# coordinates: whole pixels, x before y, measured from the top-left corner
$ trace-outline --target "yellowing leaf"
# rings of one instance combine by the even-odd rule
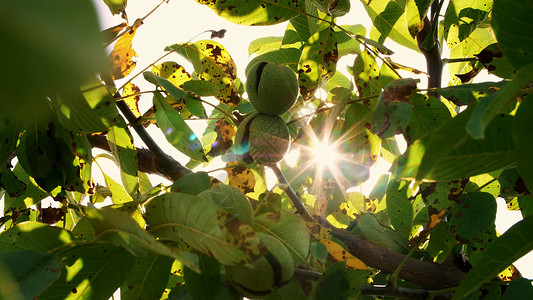
[[[220,44],[211,40],[203,40],[193,43],[177,44],[167,47],[166,50],[174,50],[184,57],[192,63],[199,79],[211,82],[218,88],[218,92],[217,99],[223,103],[235,106],[239,104],[240,99],[235,82],[237,78],[236,66],[228,51]]]
[[[184,83],[193,79],[191,75],[186,71],[184,67],[175,62],[169,61],[160,64],[152,68],[151,72],[161,77],[166,79],[181,89],[183,89],[183,85]]]
[[[225,154],[228,149],[233,145],[233,138],[235,135],[235,130],[233,126],[228,122],[224,119],[220,119],[220,120],[216,122],[214,130],[216,134],[216,139],[212,145],[211,152],[210,150],[209,155],[214,156]]]
[[[141,116],[139,109],[138,103],[140,99],[140,95],[137,94],[140,92],[140,88],[136,85],[130,82],[124,87],[122,94],[123,98],[123,100],[128,106],[133,113],[137,118]],[[132,95],[134,96],[129,96]]]
[[[336,261],[346,261],[346,266],[358,270],[362,269],[365,270],[369,268],[360,260],[345,250],[341,245],[326,238],[322,234],[320,242],[326,246],[328,254],[332,256]]]
[[[227,169],[226,170],[228,174],[229,184],[239,189],[243,193],[245,194],[250,192],[254,192],[255,178],[251,170],[243,166],[237,166],[233,168]]]
[[[135,67],[136,63],[133,59],[133,57],[137,57],[137,53],[132,46],[133,39],[135,35],[137,28],[143,23],[139,23],[134,25],[130,31],[121,36],[115,45],[109,57],[110,61],[112,65],[112,73],[113,79],[120,79],[125,77],[130,74]]]

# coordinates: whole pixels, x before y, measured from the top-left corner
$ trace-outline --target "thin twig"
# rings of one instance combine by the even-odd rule
[[[267,166],[270,167],[275,174],[277,178],[279,183],[281,183],[285,185],[283,188],[285,192],[295,207],[299,215],[306,221],[310,222],[314,222],[315,220],[307,210],[302,202],[300,198],[294,191],[280,169],[277,164],[271,164]]]

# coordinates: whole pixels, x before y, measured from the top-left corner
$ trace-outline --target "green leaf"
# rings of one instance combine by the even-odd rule
[[[220,274],[221,270],[221,265],[216,259],[201,254],[199,262],[199,267],[200,271],[199,273],[186,268],[183,271],[188,293],[195,299],[216,299],[222,288],[221,283],[221,278]]]
[[[217,85],[209,81],[201,80],[192,80],[190,81],[184,82],[183,87],[184,90],[192,92],[198,95],[199,96],[217,96],[219,91],[218,90]],[[193,97],[190,101],[194,101]],[[203,114],[206,118],[205,112]],[[188,106],[189,110],[191,109]],[[200,101],[195,100],[198,102]],[[186,103],[187,105],[187,100]]]
[[[490,45],[485,48],[479,53],[476,56],[483,65],[490,75],[492,74],[502,78],[511,79],[516,74],[516,70],[509,61],[503,54],[497,43],[495,43]]]
[[[274,213],[269,212],[256,216],[255,221],[255,228],[257,232],[263,232],[275,237],[285,245],[291,254],[293,259],[297,265],[305,265],[309,253],[310,237],[309,233],[305,224],[299,216],[282,211]]]
[[[295,277],[289,281],[290,282],[277,289],[273,289],[270,295],[265,300],[283,300],[287,299],[296,300],[303,300],[307,299],[307,298],[304,292]]]
[[[209,189],[211,185],[211,180],[209,176],[206,172],[195,172],[197,173],[192,173],[184,175],[173,183],[172,187],[172,191],[184,193],[193,195],[197,195],[202,192]]]
[[[315,293],[315,299],[347,299],[349,294],[350,289],[350,285],[345,275],[345,261],[340,261],[342,262],[337,262],[328,267],[324,274],[317,282]]]
[[[106,69],[107,58],[101,40],[99,23],[93,1],[87,0],[82,0],[74,2],[67,0],[54,0],[47,3],[33,0],[3,1],[0,5],[2,16],[0,23],[0,36],[4,36],[3,45],[0,50],[0,57],[7,58],[16,58],[21,57],[25,59],[5,59],[2,66],[3,70],[9,70],[9,74],[5,73],[0,82],[3,110],[12,112],[14,118],[22,117],[27,120],[27,114],[34,109],[33,105],[38,101],[48,102],[44,97],[56,95],[77,88],[88,78]]]
[[[168,141],[178,150],[195,160],[208,162],[205,154],[201,143],[197,137],[185,122],[180,114],[170,106],[170,104],[162,98],[161,94],[155,92],[153,100],[155,111],[155,118],[158,125],[165,135]]]
[[[194,196],[182,193],[167,193],[151,200],[146,206],[146,220],[149,232],[161,240],[183,241],[197,251],[213,256],[223,264],[232,265],[247,263],[252,261],[261,255],[263,246],[260,240],[254,233],[250,225],[243,223],[211,202]]]
[[[250,68],[254,65],[259,62],[269,62],[279,64],[283,64],[289,67],[294,71],[297,72],[298,64],[302,51],[298,49],[294,48],[281,48],[281,49],[273,51],[268,52],[262,55],[256,57],[249,62],[244,73],[247,74]]]
[[[529,279],[525,278],[516,278],[511,281],[507,287],[503,296],[501,300],[509,300],[522,299],[524,300],[533,298],[533,287]]]
[[[523,99],[516,113],[512,130],[516,154],[517,167],[524,182],[530,191],[533,191],[533,170],[531,167],[533,164],[533,157],[531,154],[533,150],[533,131],[531,127],[531,121],[533,117],[533,96],[530,95]]]
[[[12,117],[7,110],[2,110],[0,113],[0,140],[4,142],[2,142],[2,147],[0,147],[0,172],[6,167],[8,159],[15,149],[19,136],[21,129],[19,124]]]
[[[125,9],[127,4],[127,0],[103,0],[105,4],[106,4],[113,15],[114,15],[125,12]]]
[[[445,181],[459,179],[493,171],[512,167],[516,164],[514,155],[515,155],[511,132],[513,117],[505,115],[498,116],[487,128],[485,139],[481,140],[474,140],[464,129],[467,122],[474,108],[470,107],[465,111],[441,125],[437,130],[412,144],[400,160],[398,170],[401,178],[421,180],[423,179]]]
[[[471,58],[476,54],[480,53],[483,49],[496,41],[490,27],[482,27],[480,26],[473,31],[467,38],[454,47],[450,49],[450,59],[461,58]],[[448,65],[449,72],[451,80],[450,85],[458,85],[459,83],[463,83],[457,75],[461,74],[465,74],[473,70],[473,65],[469,62],[460,62],[458,63],[453,63]],[[476,67],[482,68],[479,62],[477,66]]]
[[[276,50],[280,48],[284,37],[281,37],[272,36],[268,37],[263,37],[256,39],[250,43],[248,50],[248,54],[251,55],[255,53],[255,54],[259,55],[263,54],[272,50]]]
[[[388,226],[386,227],[379,223],[374,214],[363,214],[357,217],[356,227],[351,231],[364,239],[373,243],[400,253],[407,253],[407,238],[403,236]]]
[[[451,114],[446,105],[436,98],[431,96],[425,96],[414,92],[409,99],[409,103],[413,105],[413,111],[406,127],[404,134],[404,136],[408,144],[410,144],[416,140],[438,128],[443,123],[451,118]]]
[[[533,216],[529,216],[518,222],[510,228],[493,243],[482,255],[479,260],[484,263],[479,264],[469,271],[466,276],[461,282],[452,299],[461,299],[469,295],[480,288],[483,284],[491,280],[515,261],[532,250],[533,250],[533,231],[530,229],[533,228]]]
[[[105,208],[101,210],[91,209],[87,211],[87,217],[93,228],[95,233],[95,241],[102,240],[123,248],[136,256],[145,257],[153,254],[169,256],[180,261],[191,269],[198,270],[197,262],[191,256],[184,252],[175,251],[158,241],[151,235],[141,228],[138,223],[125,213],[112,208]]]
[[[485,19],[488,15],[492,8],[493,0],[452,0],[448,5],[448,7],[445,13],[444,22],[444,35],[449,48],[452,49],[471,34]]]
[[[170,51],[175,51],[191,62],[196,72],[199,79],[211,82],[218,88],[218,94],[217,99],[223,103],[236,106],[240,103],[240,97],[238,93],[235,81],[237,78],[236,66],[229,53],[224,46],[211,40],[202,40],[192,43],[180,44],[176,44],[166,47],[165,50]]]
[[[429,240],[428,245],[426,249],[431,256],[433,257],[433,261],[440,264],[444,262],[448,257],[453,248],[456,243],[456,239],[451,235],[449,223],[445,222],[440,222],[432,231]]]
[[[521,93],[521,89],[527,86],[533,79],[533,69],[525,67],[525,68],[520,69],[512,81],[507,84],[501,89],[489,97],[486,98],[477,105],[469,121],[468,121],[466,129],[474,139],[482,139],[484,136],[484,132],[486,128],[496,116],[504,108],[507,103],[511,101]]]
[[[2,266],[2,272],[6,272],[11,275],[14,281],[11,286],[4,285],[4,281],[0,282],[0,295],[4,296],[11,295],[4,299],[16,299],[17,292],[26,299],[32,299],[36,297],[55,281],[61,273],[62,263],[58,258],[48,254],[43,254],[30,251],[15,251],[17,252],[0,253],[0,266]]]
[[[335,27],[335,34],[337,39],[337,43],[338,53],[339,58],[349,54],[359,54],[361,51],[360,46],[360,42],[353,38],[345,32]],[[365,36],[366,34],[366,28],[359,24],[357,25],[342,25],[341,27],[345,30],[354,35],[358,35]]]
[[[458,241],[464,243],[469,243],[473,241],[481,242],[495,230],[494,225],[496,217],[496,201],[493,196],[487,193],[477,192],[470,192],[463,195],[453,209],[453,217],[450,225],[454,232]]]
[[[120,174],[124,188],[133,199],[138,200],[139,196],[139,188],[138,167],[137,152],[131,135],[123,118],[119,118],[117,125],[110,128],[107,135],[107,140],[114,158],[120,170]]]
[[[358,55],[354,61],[353,69],[353,73],[357,90],[358,88],[359,97],[366,97],[374,95],[380,95],[382,87],[379,81],[380,73],[380,69],[376,60],[374,56],[367,50],[365,50]]]
[[[303,8],[302,1],[282,0],[277,1],[253,0],[243,2],[239,0],[215,0],[211,1],[201,0],[195,0],[199,3],[207,6],[220,16],[231,22],[242,25],[271,25],[280,23],[288,20],[303,12]]]
[[[443,88],[437,88],[436,92],[458,106],[468,105],[473,104],[493,94],[501,88],[507,83],[504,80],[499,82],[486,82],[470,84],[464,84],[455,86],[451,86]]]
[[[108,189],[111,193],[111,197],[113,202],[113,204],[117,204],[128,203],[133,201],[133,198],[125,191],[123,186],[119,183],[117,182],[108,175],[107,174],[102,172],[106,185]]]
[[[23,222],[5,231],[0,234],[0,253],[26,250],[41,253],[50,253],[64,246],[79,240],[68,231],[57,227],[48,226],[50,225],[37,222]]]
[[[533,13],[533,7],[530,1],[500,0],[495,0],[492,14],[492,26],[500,47],[507,58],[517,70],[523,68],[527,65],[533,63],[533,44],[530,33],[533,31],[533,20],[531,16]]]
[[[56,110],[60,123],[68,129],[75,131],[92,133],[105,131],[116,123],[118,116],[118,112],[115,104],[115,100],[107,88],[95,77],[83,83],[78,90],[52,98],[57,109]]]
[[[391,224],[397,232],[407,239],[410,237],[411,229],[413,225],[412,222],[414,218],[413,212],[413,208],[410,197],[411,192],[408,186],[410,182],[394,180],[389,183],[386,196],[387,214],[389,216]]]
[[[0,184],[1,188],[5,190],[10,197],[18,197],[24,194],[26,190],[26,184],[17,178],[13,171],[7,168],[0,172]]]
[[[315,91],[334,75],[336,71],[336,65],[339,57],[337,47],[337,37],[332,27],[326,27],[310,37],[305,44],[298,65],[298,75],[300,92],[304,100],[311,99],[314,95]]]
[[[317,7],[310,1],[305,1],[305,14],[300,14],[290,20],[291,27],[288,26],[285,35],[286,38],[289,31],[290,33],[289,28],[295,30],[301,42],[305,42],[309,40],[309,38],[317,32],[319,28],[319,21],[318,19],[319,15]]]
[[[45,198],[49,196],[46,191],[45,191],[38,186],[33,178],[30,178],[28,174],[24,170],[18,162],[13,170],[13,174],[17,177],[16,178],[25,184],[25,189],[23,194],[16,196],[11,196],[9,192],[4,195],[4,212],[6,212],[12,208],[26,208],[31,206]],[[1,179],[4,180],[5,178]]]
[[[134,265],[121,287],[121,299],[127,300],[146,299],[159,299],[162,295],[167,283],[169,280],[173,259],[167,256],[158,255],[151,257],[140,257],[136,258]]]
[[[219,207],[227,211],[244,223],[253,226],[254,221],[253,216],[253,209],[247,197],[239,190],[233,186],[225,185],[216,185],[209,189],[204,191],[199,194],[198,197],[204,199],[213,203]]]
[[[387,37],[401,45],[409,48],[418,52],[418,45],[414,37],[421,27],[421,19],[416,5],[414,0],[362,0],[364,6],[373,24],[370,37],[377,40],[379,43],[383,43]]]
[[[39,296],[39,299],[108,299],[120,286],[127,277],[135,262],[135,258],[125,250],[110,245],[102,244],[91,244],[80,247],[71,249],[61,254],[64,258],[66,266],[62,270],[61,275],[44,293]]]

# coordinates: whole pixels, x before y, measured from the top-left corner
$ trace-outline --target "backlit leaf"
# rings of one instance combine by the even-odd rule
[[[413,111],[405,130],[404,137],[409,144],[438,128],[441,124],[451,118],[451,114],[446,105],[436,98],[431,96],[425,96],[417,93],[413,93],[408,101],[413,105]]]
[[[330,78],[336,73],[336,65],[339,57],[338,54],[336,37],[333,27],[327,27],[312,35],[305,44],[300,59],[298,66],[298,76],[301,96],[306,100],[311,99],[314,95],[315,91],[322,86]]]
[[[201,142],[185,122],[180,114],[170,106],[170,104],[162,98],[161,94],[155,92],[153,100],[155,109],[155,118],[158,125],[165,135],[168,141],[177,149],[193,159],[200,161],[207,161]]]
[[[136,85],[130,82],[124,87],[124,88],[122,92],[123,101],[127,104],[130,109],[137,118],[141,116],[139,109],[138,103],[140,99],[140,95],[134,95],[140,92],[140,88]]]
[[[58,248],[74,242],[78,239],[72,235],[69,231],[37,222],[24,222],[13,227],[5,231],[0,234],[0,253],[27,250],[40,253],[50,253]]]
[[[353,74],[356,86],[358,91],[359,97],[367,97],[373,95],[379,95],[381,92],[381,85],[379,81],[380,73],[380,69],[378,65],[374,56],[367,50],[365,50],[358,55],[354,61],[353,70]]]
[[[452,49],[471,34],[485,19],[492,9],[493,0],[451,0],[445,12],[444,25],[444,34],[449,48]]]
[[[229,185],[220,184],[214,186],[210,189],[204,191],[197,196],[213,203],[219,207],[230,213],[244,223],[253,226],[254,221],[253,218],[253,209],[249,200],[243,193],[236,188]]]
[[[337,37],[337,41],[338,53],[339,58],[349,54],[359,54],[361,51],[360,46],[360,42],[355,39],[343,31],[342,31],[335,27],[335,33]],[[345,30],[354,35],[358,35],[365,36],[366,34],[366,29],[362,25],[358,24],[359,25],[342,25],[341,27]]]
[[[360,260],[351,254],[344,248],[339,244],[331,240],[327,239],[321,239],[321,243],[325,245],[327,249],[329,255],[331,255],[335,261],[346,261],[346,267],[352,268],[358,270],[365,270],[369,268]]]
[[[264,61],[279,64],[283,64],[289,67],[294,71],[297,72],[298,67],[298,63],[302,52],[300,49],[292,48],[281,48],[281,49],[273,51],[268,52],[262,55],[256,57],[249,62],[246,68],[245,73],[247,74],[249,69],[256,63]]]
[[[195,0],[199,3],[207,6],[220,16],[231,22],[243,25],[271,25],[283,22],[288,20],[299,14],[303,9],[303,1],[281,0],[276,1],[254,0],[244,2],[239,0]]]
[[[136,33],[137,28],[143,23],[141,21],[132,26],[130,30],[119,38],[109,56],[110,61],[112,66],[112,75],[114,80],[123,78],[127,76],[132,72],[136,65],[136,63],[133,59],[138,56],[136,52],[132,47],[133,39]]]
[[[127,0],[104,0],[104,2],[108,7],[112,14],[115,15],[119,13],[124,13],[127,4]]]
[[[490,245],[478,260],[484,263],[479,264],[469,271],[466,276],[461,282],[452,299],[461,299],[479,289],[481,285],[491,280],[512,263],[533,249],[533,232],[531,229],[533,226],[533,216],[529,216],[518,222],[510,228]]]
[[[228,176],[229,185],[233,186],[239,189],[242,193],[246,194],[247,193],[254,192],[255,182],[255,178],[253,172],[249,169],[243,166],[236,166],[231,168],[226,169]]]
[[[420,29],[421,21],[418,10],[414,0],[362,0],[364,6],[373,23],[373,27],[370,34],[371,38],[375,39],[382,44],[387,37],[405,47],[418,51],[418,47],[414,37]]]
[[[254,232],[250,225],[243,223],[238,219],[209,201],[191,195],[180,193],[167,193],[151,200],[146,206],[146,220],[149,232],[161,240],[182,241],[197,251],[213,256],[222,264],[231,265],[241,264],[250,262],[261,256],[264,250],[264,246]]]
[[[248,54],[251,55],[255,53],[259,55],[263,54],[269,51],[270,50],[275,50],[280,48],[282,44],[283,37],[279,37],[271,36],[269,37],[262,37],[255,40],[250,43],[248,50]]]
[[[224,46],[211,40],[203,40],[192,43],[182,44],[177,44],[166,47],[165,50],[170,51],[175,51],[191,62],[197,74],[199,79],[209,81],[216,85],[219,93],[217,99],[223,103],[235,106],[239,104],[240,100],[236,87],[235,81],[237,77],[237,72],[235,64],[229,53]]]

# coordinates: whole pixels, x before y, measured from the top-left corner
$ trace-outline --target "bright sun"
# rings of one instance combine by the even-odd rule
[[[311,149],[313,160],[320,168],[329,167],[333,166],[338,160],[339,156],[335,145],[331,144],[328,140],[324,139],[322,140],[318,140],[315,144]]]

